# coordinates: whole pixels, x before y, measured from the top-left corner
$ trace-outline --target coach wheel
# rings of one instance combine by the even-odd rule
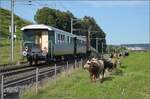
[[[35,63],[35,65],[38,65],[38,55],[35,55],[34,59]]]
[[[31,60],[30,59],[29,64],[32,66],[33,61]]]
[[[32,56],[27,55],[27,60],[29,63],[29,65],[32,65],[33,61]]]
[[[35,65],[38,65],[38,59],[35,59]]]

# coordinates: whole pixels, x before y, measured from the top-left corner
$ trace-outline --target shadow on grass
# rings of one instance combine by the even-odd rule
[[[124,68],[123,69],[127,68],[125,65],[121,65],[120,68]]]
[[[123,76],[123,71],[121,69],[117,68],[113,70],[111,74],[111,75],[122,76]]]
[[[115,78],[113,77],[106,77],[104,78],[103,79],[103,83],[106,81],[111,81]]]

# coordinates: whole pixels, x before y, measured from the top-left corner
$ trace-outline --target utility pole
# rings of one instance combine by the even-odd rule
[[[108,55],[110,51],[109,49],[109,45],[107,45],[107,51]]]
[[[71,18],[71,34],[73,34],[74,28],[73,30],[73,25],[75,25],[77,23],[79,23],[77,22],[83,20],[81,19],[75,19]],[[74,23],[74,20],[78,21]]]
[[[98,38],[96,38],[96,49],[98,52]]]
[[[2,37],[1,37],[1,31],[2,29],[1,28],[3,28],[1,27],[1,20],[0,20],[0,40]],[[1,7],[1,0],[0,0],[0,7]],[[1,14],[0,14],[0,19],[1,19]],[[1,12],[0,13],[1,13]]]
[[[71,17],[71,34],[73,34],[73,19]]]
[[[4,75],[1,75],[1,99],[4,99]]]
[[[13,46],[14,41],[13,43],[14,35],[14,0],[11,0],[11,63],[13,63],[13,55],[14,57],[13,52],[14,52],[13,49],[14,51]]]
[[[103,54],[103,41],[102,43],[102,56]]]
[[[87,53],[90,49],[90,41],[91,29],[91,25],[88,29],[87,40]]]

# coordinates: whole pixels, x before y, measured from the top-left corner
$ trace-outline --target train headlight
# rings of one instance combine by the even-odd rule
[[[22,54],[24,55],[22,56],[27,56],[27,52],[25,51],[24,50]]]

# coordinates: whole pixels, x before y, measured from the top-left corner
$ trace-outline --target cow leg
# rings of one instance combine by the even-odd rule
[[[102,77],[100,73],[99,80],[101,82]]]
[[[90,79],[92,83],[92,74],[90,74]]]
[[[103,78],[106,77],[106,72],[108,72],[107,69],[104,69],[103,72]]]
[[[93,81],[96,82],[96,75],[93,75]]]
[[[101,75],[100,83],[101,82],[102,83],[103,82],[104,74],[104,70],[103,70],[100,75]]]

